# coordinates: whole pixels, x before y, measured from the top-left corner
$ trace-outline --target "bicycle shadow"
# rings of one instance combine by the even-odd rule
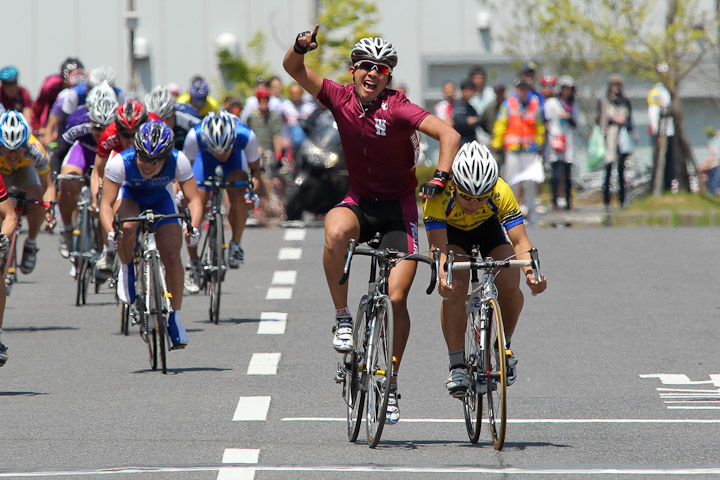
[[[47,395],[50,393],[44,392],[36,392],[16,391],[0,391],[0,397],[7,396],[34,396]]]
[[[442,447],[449,446],[454,446],[463,448],[482,449],[487,449],[494,450],[494,446],[492,442],[480,442],[473,444],[466,440],[381,440],[376,449],[378,450],[396,448],[401,448],[405,450],[418,450],[424,447],[431,447],[438,446]],[[502,451],[523,451],[530,448],[544,448],[548,447],[559,448],[571,448],[571,445],[562,444],[558,444],[551,442],[505,442]],[[355,443],[360,444],[364,442],[359,441]]]
[[[8,332],[31,332],[52,331],[75,330],[80,330],[76,327],[62,326],[49,326],[47,327],[3,327],[3,331]]]
[[[222,318],[219,320],[219,324],[226,323],[237,324],[235,325],[258,323],[262,320],[258,318]],[[209,323],[209,320],[204,321]]]
[[[207,367],[189,367],[185,368],[167,368],[167,375],[177,375],[182,373],[201,372],[221,372],[234,370],[231,368]],[[146,369],[142,370],[136,370],[130,373],[139,374],[145,374],[149,373],[154,374],[161,374],[159,366],[157,370]]]

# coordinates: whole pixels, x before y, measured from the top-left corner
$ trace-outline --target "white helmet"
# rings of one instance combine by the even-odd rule
[[[90,73],[88,77],[87,81],[91,87],[99,85],[103,82],[107,82],[111,87],[114,87],[116,79],[115,74],[113,70],[110,66],[100,66],[93,69]]]
[[[30,132],[29,126],[23,115],[19,111],[13,110],[8,110],[0,118],[0,145],[10,150],[17,150],[27,143]]]
[[[170,117],[175,110],[175,100],[166,86],[158,85],[149,93],[145,96],[145,103],[147,111],[155,114],[164,120]]]
[[[102,82],[101,84],[93,88],[89,93],[86,100],[86,105],[88,112],[88,117],[92,123],[105,127],[114,121],[118,104],[116,93],[106,82]]]
[[[488,194],[493,190],[498,178],[498,167],[496,161],[487,147],[478,143],[476,140],[463,145],[456,154],[452,166],[453,179],[457,187],[464,192],[471,195],[483,195]]]
[[[221,155],[227,153],[233,146],[237,135],[235,123],[231,114],[222,109],[218,114],[212,111],[204,117],[201,126],[201,138],[211,153]]]
[[[351,60],[354,65],[359,61],[368,60],[380,63],[385,64],[393,68],[397,65],[398,57],[396,50],[392,43],[386,41],[379,37],[365,37],[356,43],[351,52]]]

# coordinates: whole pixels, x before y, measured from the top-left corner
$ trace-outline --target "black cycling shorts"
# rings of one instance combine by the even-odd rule
[[[419,252],[418,241],[418,211],[414,193],[404,198],[393,200],[375,200],[361,197],[351,192],[337,206],[350,208],[355,214],[358,219],[360,227],[360,234],[359,243],[372,240],[376,233],[381,233],[382,237],[380,249],[388,248],[407,253],[415,253]]]
[[[510,243],[506,233],[496,216],[494,215],[474,229],[468,231],[460,229],[447,225],[447,243],[459,246],[469,255],[474,245],[479,247],[481,255],[485,258],[495,248],[502,245]]]

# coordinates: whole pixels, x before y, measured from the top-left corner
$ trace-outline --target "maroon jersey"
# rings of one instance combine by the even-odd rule
[[[417,183],[415,168],[419,152],[419,143],[416,131],[429,112],[412,103],[400,92],[386,88],[367,109],[362,106],[353,84],[343,85],[324,78],[322,87],[317,97],[333,114],[338,127],[348,169],[351,190],[366,198],[382,200],[398,199],[414,193]]]
[[[8,198],[8,193],[5,186],[2,176],[0,176],[0,203]]]

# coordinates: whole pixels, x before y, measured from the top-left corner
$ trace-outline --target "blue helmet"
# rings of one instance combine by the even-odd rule
[[[5,67],[0,70],[0,81],[7,82],[16,82],[18,77],[19,72],[16,66],[11,65]]]
[[[143,124],[135,135],[134,141],[136,152],[143,157],[150,160],[163,160],[170,155],[174,146],[174,135],[172,130],[167,124],[160,120],[150,121]]]
[[[207,98],[209,92],[209,88],[208,83],[204,80],[195,80],[191,85],[189,89],[189,94],[192,99],[198,100]]]
[[[10,150],[17,150],[27,143],[30,133],[30,129],[22,114],[18,111],[14,110],[9,110],[0,116],[0,145]]]
[[[232,115],[222,109],[218,114],[212,111],[205,116],[201,124],[201,139],[211,153],[218,155],[223,155],[232,149],[237,136],[236,126]]]

